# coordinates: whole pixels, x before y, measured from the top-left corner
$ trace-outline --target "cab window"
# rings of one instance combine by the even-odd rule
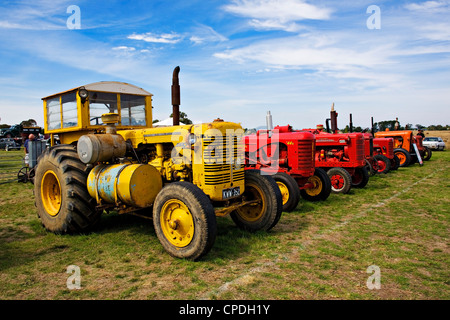
[[[49,99],[47,101],[47,122],[48,130],[60,129],[61,127],[61,114],[60,101],[60,97]]]
[[[141,96],[125,94],[121,94],[120,98],[121,112],[121,126],[146,126],[145,101],[145,97]]]
[[[117,94],[113,93],[93,92],[89,92],[89,120],[91,125],[104,125],[101,118],[102,114],[109,113],[118,113],[117,100]]]
[[[73,93],[66,94],[61,96],[62,109],[63,115],[63,128],[74,127],[78,125],[77,103],[76,96],[76,92],[71,92]]]

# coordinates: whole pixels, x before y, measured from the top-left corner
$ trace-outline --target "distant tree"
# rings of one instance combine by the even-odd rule
[[[418,129],[422,129],[426,128],[426,127],[420,124],[416,124],[416,128]]]
[[[185,124],[192,124],[192,121],[188,118],[186,113],[182,112],[180,112],[180,116],[179,118],[180,122],[184,123]],[[169,116],[172,118],[173,118],[173,113]]]
[[[25,120],[20,123],[21,126],[30,127],[37,126],[37,124],[36,120],[32,119],[27,119],[29,120]]]
[[[151,122],[154,123],[156,123],[160,121],[161,120],[155,119]]]
[[[391,130],[391,131],[395,130],[395,126],[396,120],[385,120],[387,121],[382,121],[375,123],[374,124],[375,130],[378,131],[384,131],[387,129]],[[402,128],[400,124],[399,129],[400,131]]]

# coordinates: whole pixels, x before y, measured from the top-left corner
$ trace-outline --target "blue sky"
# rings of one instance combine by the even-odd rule
[[[274,125],[290,124],[297,128],[313,127],[329,116],[330,107],[333,101],[339,114],[338,125],[344,128],[352,112],[354,125],[369,127],[371,115],[377,121],[399,118],[401,124],[450,124],[450,0],[412,1],[251,0],[115,1],[34,1],[0,1],[0,123],[13,124],[32,117],[43,125],[42,97],[71,88],[98,81],[123,81],[137,85],[154,94],[154,118],[162,120],[171,114],[170,90],[172,73],[175,66],[180,66],[181,108],[192,120],[207,122],[219,117],[227,121],[239,122],[249,128],[264,125],[266,111],[272,111]],[[71,14],[66,11],[71,4],[80,7],[81,29],[70,30],[66,25]],[[373,4],[380,8],[380,29],[368,29],[366,22],[372,15],[366,10]]]

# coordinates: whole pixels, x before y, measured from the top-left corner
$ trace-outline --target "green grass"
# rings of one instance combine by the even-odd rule
[[[128,215],[109,214],[103,216],[100,227],[92,233],[83,235],[59,236],[46,232],[41,225],[34,206],[33,185],[14,182],[0,184],[0,299],[270,299],[450,299],[449,266],[449,189],[450,185],[449,152],[434,152],[432,158],[422,167],[416,164],[387,174],[372,177],[365,189],[354,189],[347,195],[331,195],[327,201],[319,203],[301,202],[295,212],[285,213],[276,227],[270,233],[260,232],[252,234],[239,230],[229,218],[218,218],[218,234],[214,247],[202,261],[194,262],[172,258],[163,250],[156,237],[151,221]],[[0,182],[14,179],[22,165],[23,151],[2,152],[0,154]],[[65,284],[70,275],[66,272],[68,265],[78,265],[81,271],[81,290],[69,290]],[[365,284],[370,274],[365,271],[372,265],[379,266],[381,274],[381,290],[369,290]]]

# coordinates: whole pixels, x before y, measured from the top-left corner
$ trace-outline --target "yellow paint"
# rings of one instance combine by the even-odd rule
[[[161,228],[167,240],[173,245],[180,248],[185,247],[191,242],[195,231],[194,220],[191,213],[186,205],[181,201],[177,199],[171,199],[164,204],[160,212],[160,218]]]
[[[61,186],[56,174],[52,170],[48,170],[44,175],[41,182],[41,198],[45,211],[51,216],[57,216],[61,208],[62,197],[61,196]]]

